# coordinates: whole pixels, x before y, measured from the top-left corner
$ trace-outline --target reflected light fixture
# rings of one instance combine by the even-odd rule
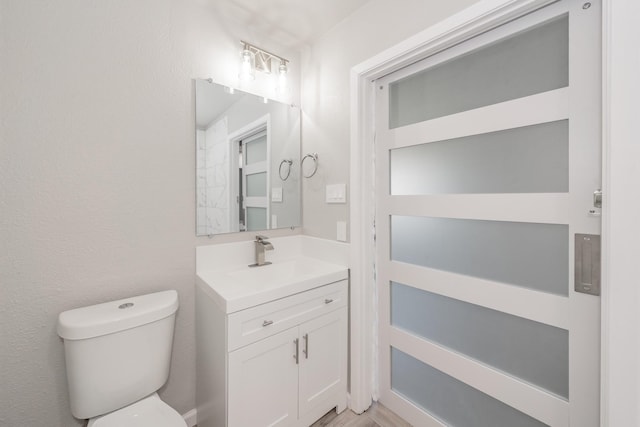
[[[288,61],[282,60],[281,60],[278,71],[278,90],[283,92],[286,91],[287,87],[287,78],[286,78],[288,70],[286,63]]]
[[[272,67],[275,61],[279,63],[277,75],[277,85],[279,91],[285,91],[287,86],[286,77],[288,70],[287,64],[288,60],[258,47],[247,42],[241,41],[243,48],[241,56],[242,60],[241,64],[241,68],[239,76],[242,81],[250,81],[255,79],[255,70],[268,74],[272,74]]]
[[[245,43],[242,53],[242,59],[239,77],[242,81],[251,81],[255,79],[255,57],[254,53],[250,50],[249,45]]]

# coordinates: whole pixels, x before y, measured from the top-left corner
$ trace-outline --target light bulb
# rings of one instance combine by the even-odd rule
[[[283,60],[280,64],[278,74],[278,90],[281,92],[285,92],[287,88],[287,78],[286,78],[288,70],[286,64],[287,63]]]
[[[255,79],[255,71],[252,62],[252,53],[246,45],[242,53],[242,58],[241,69],[239,75],[240,79],[244,81],[250,81]]]

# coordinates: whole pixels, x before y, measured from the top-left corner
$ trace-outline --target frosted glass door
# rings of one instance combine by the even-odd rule
[[[420,426],[491,427],[538,426],[591,427],[599,426],[599,297],[574,292],[574,234],[600,234],[600,210],[593,207],[592,194],[600,185],[599,9],[595,2],[588,10],[574,0],[563,0],[471,39],[376,81],[376,275],[379,299],[379,366],[381,402]]]
[[[263,130],[243,140],[243,195],[245,214],[245,230],[250,231],[264,230],[269,228],[269,181],[270,177],[269,164],[269,148],[268,130]]]

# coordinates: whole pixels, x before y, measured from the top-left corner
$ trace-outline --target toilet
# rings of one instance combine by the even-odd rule
[[[88,427],[187,427],[186,423],[179,413],[161,400],[157,393],[168,378],[171,356],[175,317],[178,306],[178,297],[175,289],[66,311],[59,315],[57,330],[64,343],[67,377],[72,415],[80,419],[89,419]]]

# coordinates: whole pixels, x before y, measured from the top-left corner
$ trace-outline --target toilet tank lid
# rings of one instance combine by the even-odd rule
[[[68,340],[78,340],[96,337],[129,329],[156,321],[174,314],[178,307],[178,296],[176,290],[169,290],[90,306],[66,311],[59,315],[57,328],[58,336]]]

